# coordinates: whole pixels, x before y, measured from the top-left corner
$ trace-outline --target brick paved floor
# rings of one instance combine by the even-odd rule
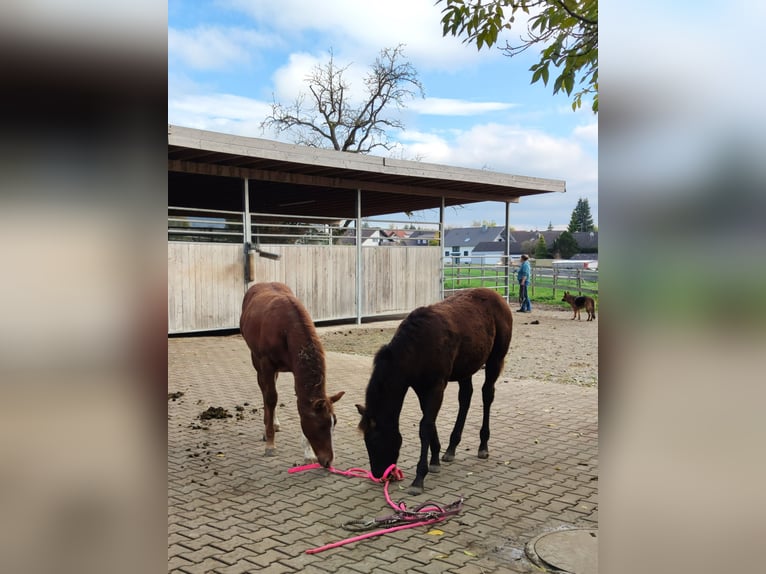
[[[245,344],[239,335],[168,339],[169,392],[182,391],[184,396],[168,403],[168,571],[177,573],[300,572],[335,573],[395,572],[442,573],[540,572],[523,556],[524,545],[538,534],[563,528],[596,528],[598,507],[597,389],[511,378],[498,380],[491,422],[490,459],[477,459],[481,393],[476,391],[456,461],[427,476],[425,494],[412,497],[404,492],[414,476],[419,446],[417,431],[420,413],[414,393],[408,393],[401,417],[402,453],[398,464],[405,474],[405,481],[392,485],[392,498],[405,500],[410,508],[429,500],[445,504],[462,495],[465,500],[461,514],[437,525],[443,535],[428,534],[428,527],[409,529],[309,556],[305,550],[353,536],[340,526],[344,521],[390,514],[380,486],[367,480],[342,477],[318,470],[289,475],[287,469],[302,462],[299,427],[291,374],[282,373],[278,382],[281,431],[276,436],[278,456],[265,458],[262,438],[262,400]],[[372,358],[327,352],[328,392],[347,391],[336,405],[335,467],[369,467],[364,443],[356,427],[359,417],[354,404],[363,402]],[[457,384],[450,384],[437,422],[442,443],[446,444],[457,410]],[[195,417],[210,406],[222,406],[234,416],[241,405],[240,418],[202,422]],[[483,379],[477,376],[474,383],[478,390]]]

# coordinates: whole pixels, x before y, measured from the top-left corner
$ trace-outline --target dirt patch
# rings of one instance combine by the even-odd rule
[[[387,327],[370,327],[364,326],[342,327],[337,330],[320,331],[319,335],[325,351],[329,351],[356,355],[373,356],[384,345],[390,342],[398,324],[391,326],[387,323]]]
[[[228,411],[222,407],[209,407],[208,409],[202,412],[199,416],[199,420],[220,419],[232,418],[232,415]]]
[[[513,337],[501,379],[529,379],[591,387],[598,386],[598,322],[571,321],[571,308],[537,305],[530,314],[514,313]],[[390,341],[400,321],[387,321],[376,325],[320,327],[318,333],[326,351],[373,357],[380,347]]]

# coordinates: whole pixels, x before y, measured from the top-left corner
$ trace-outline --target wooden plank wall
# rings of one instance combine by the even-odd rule
[[[168,242],[168,333],[180,333],[238,327],[242,301],[244,280],[243,249],[242,244],[227,244]]]
[[[178,333],[237,328],[243,294],[252,283],[245,284],[243,247],[237,244],[224,244],[168,242],[168,333]],[[268,245],[263,250],[282,256],[278,261],[256,256],[254,268],[256,282],[277,281],[287,284],[304,304],[315,321],[354,319],[357,314],[355,297],[356,277],[356,248],[352,246],[290,246]],[[440,267],[441,249],[437,247],[363,247],[362,316],[367,317],[394,314],[404,314],[419,306],[437,302],[440,296]]]
[[[351,246],[293,246],[265,245],[262,250],[282,256],[276,261],[255,255],[255,282],[279,281],[288,285],[305,306],[312,318],[316,321],[351,318],[356,316],[355,298],[356,248]]]
[[[440,297],[441,270],[441,248],[430,246],[413,247],[363,248],[363,316],[408,313],[417,307],[438,302]]]

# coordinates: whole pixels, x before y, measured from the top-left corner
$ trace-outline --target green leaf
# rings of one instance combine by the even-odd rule
[[[511,57],[530,47],[535,47],[540,53],[540,63],[530,68],[531,83],[543,81],[546,87],[550,78],[548,64],[552,63],[558,76],[552,87],[554,94],[564,90],[571,99],[574,109],[581,106],[582,94],[593,96],[592,107],[597,114],[598,76],[598,0],[545,1],[527,0],[435,0],[436,5],[441,5],[441,21],[444,35],[463,36],[463,42],[476,44],[478,50],[496,45],[502,30],[511,29],[516,25],[515,15],[517,11],[532,15],[528,23],[531,38],[521,39],[522,47],[507,48]],[[574,91],[575,84],[580,86],[579,98]]]
[[[570,73],[564,77],[564,87],[568,95],[570,95],[573,89],[574,85],[574,75]]]
[[[561,88],[561,86],[564,82],[564,76],[559,76],[556,80],[553,85],[553,94],[557,94]]]

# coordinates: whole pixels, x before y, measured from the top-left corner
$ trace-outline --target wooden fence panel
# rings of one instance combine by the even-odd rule
[[[255,256],[255,282],[278,281],[287,284],[302,302],[315,321],[352,318],[356,316],[355,297],[356,251],[355,247],[343,246],[300,246],[268,245],[263,249],[281,256],[278,261]]]
[[[230,328],[238,326],[242,300],[244,280],[243,253],[242,245],[230,244],[168,242],[168,333],[179,333]]]
[[[177,333],[238,328],[242,297],[252,282],[246,284],[243,247],[236,244],[168,242],[168,333]],[[315,322],[357,318],[356,295],[356,246],[267,245],[264,250],[279,255],[279,260],[254,256],[254,276],[256,282],[277,281],[287,284],[304,304]],[[439,301],[441,250],[437,247],[370,247],[362,249],[362,317],[410,313],[411,309]]]
[[[363,316],[408,313],[416,307],[437,302],[440,298],[441,272],[441,248],[429,246],[413,247],[363,248]]]

